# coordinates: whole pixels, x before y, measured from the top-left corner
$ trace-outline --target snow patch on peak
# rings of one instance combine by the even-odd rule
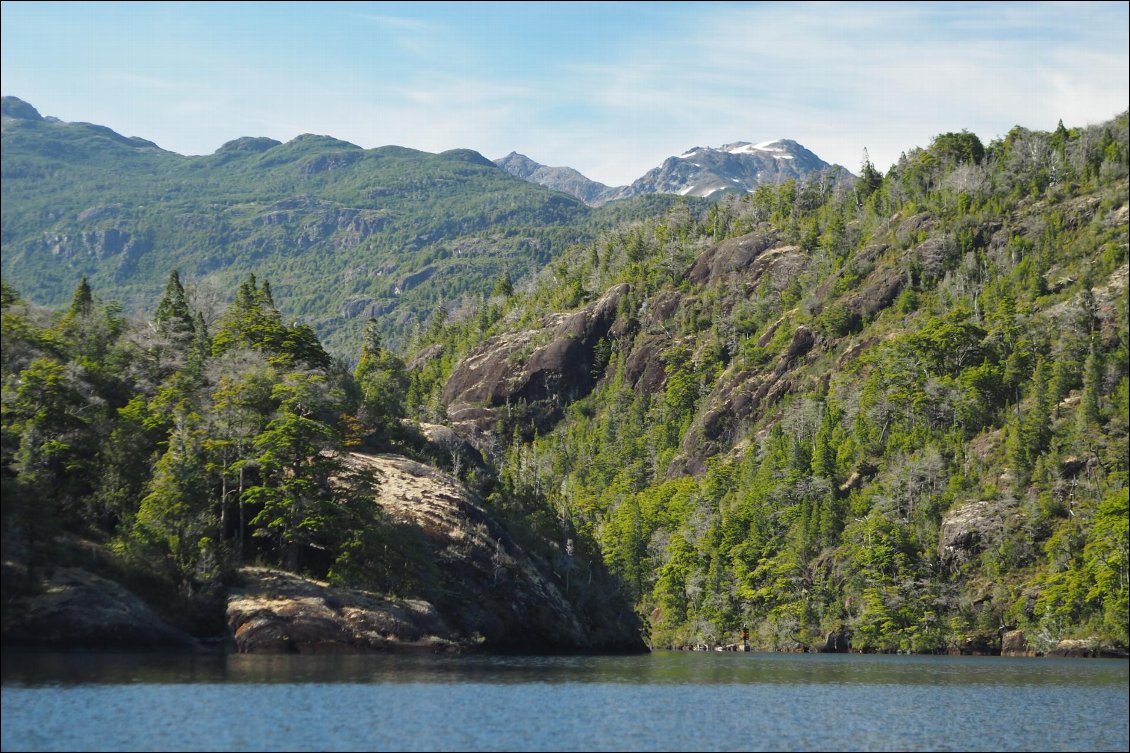
[[[769,153],[773,156],[785,156],[774,153],[786,151],[781,140],[775,140],[752,144],[748,142],[739,142],[725,145],[722,150],[731,154],[738,154]]]

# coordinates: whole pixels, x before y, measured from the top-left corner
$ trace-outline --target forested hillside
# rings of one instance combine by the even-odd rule
[[[947,133],[908,153],[885,176],[866,163],[855,183],[789,182],[711,204],[676,204],[659,219],[626,222],[552,260],[525,294],[501,267],[491,267],[490,291],[435,310],[404,359],[388,346],[381,322],[372,320],[344,359],[330,357],[312,326],[296,323],[271,286],[295,285],[281,254],[261,258],[272,275],[244,275],[230,302],[208,318],[177,272],[166,268],[164,293],[145,316],[123,314],[116,286],[78,282],[64,311],[37,307],[7,276],[31,256],[9,257],[9,221],[7,139],[5,143],[5,276],[2,305],[2,470],[5,626],[27,600],[45,593],[54,567],[91,567],[142,595],[167,619],[201,636],[223,632],[223,601],[240,566],[257,562],[377,593],[435,600],[443,612],[485,627],[508,598],[496,586],[517,572],[555,607],[522,613],[512,625],[541,624],[568,612],[577,636],[614,623],[621,632],[633,603],[655,647],[729,644],[748,626],[754,645],[766,649],[952,652],[1050,651],[1065,639],[1092,639],[1126,650],[1128,583],[1128,115],[1106,124],[1044,133],[1018,128],[987,146],[971,133]],[[394,453],[450,470],[483,505],[452,502],[472,515],[478,589],[456,596],[441,576],[453,563],[430,553],[435,522],[404,523],[374,504],[373,462],[349,462],[350,450]],[[304,148],[300,140],[231,157],[263,161],[274,151]],[[456,173],[479,167],[465,155],[438,155]],[[92,169],[108,192],[126,177]],[[379,149],[356,159],[397,160]],[[545,207],[573,205],[545,192]],[[397,232],[417,232],[406,214]],[[112,211],[143,212],[141,202]]]
[[[558,256],[569,244],[586,240],[620,220],[652,216],[672,204],[674,197],[645,196],[595,211],[574,198],[517,179],[470,149],[434,154],[396,146],[368,150],[328,136],[306,134],[283,144],[271,139],[246,137],[230,141],[211,155],[188,157],[169,152],[144,139],[125,137],[101,126],[42,117],[29,103],[5,96],[2,120],[3,276],[27,298],[42,305],[63,306],[83,276],[98,290],[110,290],[128,313],[151,313],[170,269],[179,269],[191,300],[211,324],[240,282],[252,273],[275,281],[274,293],[289,317],[310,324],[333,354],[351,357],[369,318],[376,318],[385,337],[401,343],[442,304],[454,310],[487,294],[501,273],[518,281]]]
[[[853,187],[789,183],[713,204],[705,214],[676,207],[661,220],[625,225],[551,265],[534,294],[522,297],[503,290],[467,319],[435,323],[419,343],[410,409],[433,420],[449,420],[499,465],[501,496],[551,508],[579,540],[593,539],[648,623],[656,646],[730,643],[748,625],[756,646],[785,650],[852,647],[862,651],[967,652],[1047,651],[1066,638],[1097,638],[1127,647],[1128,545],[1127,120],[1126,113],[1101,126],[1034,132],[1018,127],[986,147],[973,133],[947,133],[905,155],[885,176],[866,163]]]
[[[240,651],[394,650],[407,634],[415,647],[640,650],[639,625],[592,548],[570,552],[568,567],[586,575],[584,582],[555,577],[558,542],[501,501],[491,504],[434,469],[460,449],[438,428],[404,420],[409,376],[402,361],[383,345],[378,323],[371,319],[351,369],[328,355],[309,325],[285,325],[267,281],[249,275],[213,328],[192,308],[175,270],[151,318],[125,317],[116,302],[103,300],[83,278],[64,312],[27,304],[16,290],[3,283],[2,440],[3,639],[20,645],[127,649],[190,644],[193,636],[238,643]],[[300,574],[313,582],[265,571],[264,567]]]

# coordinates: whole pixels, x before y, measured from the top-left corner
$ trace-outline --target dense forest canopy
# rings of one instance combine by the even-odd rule
[[[490,291],[453,311],[441,306],[414,335],[409,362],[386,346],[383,326],[372,321],[348,359],[331,357],[309,325],[287,324],[270,287],[280,278],[248,275],[216,319],[194,309],[178,271],[171,271],[150,317],[127,316],[105,289],[82,279],[65,310],[43,310],[3,283],[2,475],[4,552],[37,568],[75,555],[74,541],[95,541],[111,550],[114,573],[183,624],[213,630],[217,596],[235,566],[257,561],[390,593],[419,593],[427,583],[415,533],[386,519],[370,501],[373,479],[342,461],[349,448],[394,449],[453,469],[566,580],[584,559],[603,560],[644,617],[654,646],[725,642],[747,625],[762,648],[816,647],[841,634],[858,650],[928,652],[999,643],[1002,632],[1020,627],[1041,651],[1063,638],[1098,637],[1127,646],[1128,548],[1128,116],[1101,125],[1043,133],[1019,128],[985,147],[972,133],[948,133],[907,154],[884,175],[865,163],[855,184],[789,182],[708,206],[676,204],[657,219],[628,222],[551,260],[529,292],[518,293],[507,270],[494,268]],[[496,338],[540,328],[556,314],[592,305],[616,288],[615,323],[587,350],[578,387],[549,396],[552,411],[516,399],[487,427],[454,426],[482,450],[481,462],[427,449],[414,426],[450,421],[444,387],[465,357]],[[512,355],[517,369],[545,345],[536,335]],[[5,604],[34,581],[5,581]]]
[[[420,414],[431,415],[460,356],[556,312],[590,303],[619,283],[631,285],[618,321],[592,351],[594,389],[567,407],[555,426],[537,422],[545,414],[508,405],[491,447],[511,493],[540,496],[593,539],[649,621],[656,646],[726,642],[745,624],[765,648],[815,647],[842,633],[861,650],[937,651],[999,645],[1002,632],[1022,627],[1039,651],[1066,637],[1103,636],[1127,645],[1127,115],[1098,126],[1037,132],[1018,127],[986,147],[970,132],[940,134],[928,147],[908,152],[885,176],[865,162],[853,187],[790,183],[718,202],[703,214],[676,208],[659,221],[626,225],[552,263],[532,296],[492,300],[464,322],[433,327],[421,341],[423,387],[409,400]]]

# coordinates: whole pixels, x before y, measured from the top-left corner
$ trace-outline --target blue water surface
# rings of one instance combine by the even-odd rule
[[[2,750],[655,750],[1033,750],[1128,750],[1128,662],[1103,660],[657,652],[633,657],[393,656],[191,656],[80,654],[3,654]]]

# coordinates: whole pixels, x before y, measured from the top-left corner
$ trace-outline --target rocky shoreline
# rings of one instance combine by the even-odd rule
[[[669,650],[697,652],[741,652],[786,653],[893,653],[909,655],[990,656],[1015,657],[1102,658],[1127,659],[1130,655],[1126,648],[1096,638],[1082,639],[1063,639],[1056,642],[1050,649],[1042,650],[1030,644],[1023,630],[1009,630],[1000,635],[999,642],[987,639],[971,638],[940,651],[931,652],[893,651],[878,652],[853,648],[850,634],[839,632],[828,633],[823,644],[808,646],[798,643],[786,647],[766,648],[739,643],[713,644],[700,643],[665,647]]]
[[[409,597],[340,587],[306,576],[267,567],[240,567],[215,600],[214,632],[221,633],[218,613],[223,612],[224,632],[204,639],[167,624],[144,600],[94,565],[70,564],[29,572],[28,567],[6,556],[4,564],[4,613],[0,634],[5,648],[139,650],[223,650],[242,653],[323,653],[505,651],[535,653],[646,653],[640,622],[626,605],[610,601],[584,607],[583,587],[562,578],[550,564],[525,551],[489,513],[476,496],[449,474],[402,456],[351,453],[349,464],[373,473],[379,482],[374,501],[393,519],[420,535],[429,580]]]
[[[3,566],[4,611],[0,634],[4,649],[59,650],[215,651],[253,654],[434,653],[501,652],[542,653],[647,653],[639,620],[622,606],[583,610],[569,596],[569,585],[548,564],[527,553],[487,512],[478,498],[449,474],[402,456],[352,453],[349,463],[374,473],[380,483],[374,501],[391,517],[420,531],[431,564],[431,581],[420,594],[405,597],[334,586],[314,578],[267,567],[239,567],[215,602],[213,636],[193,635],[164,621],[142,598],[114,579],[112,569],[97,564],[110,556],[91,549],[84,559],[37,570],[34,575],[19,560],[16,542],[6,542]],[[1127,649],[1095,638],[1057,640],[1027,635],[1020,629],[965,638],[933,653],[976,656],[1128,658]],[[850,631],[831,631],[815,644],[703,643],[661,647],[689,651],[766,651],[796,653],[868,653],[853,644]]]
[[[4,649],[222,652],[252,654],[342,654],[378,652],[452,654],[515,649],[504,642],[489,641],[480,633],[469,634],[453,627],[435,605],[422,599],[394,598],[358,590],[333,587],[327,583],[273,568],[245,567],[238,572],[238,584],[228,591],[225,610],[226,634],[209,638],[196,638],[162,621],[141,599],[117,583],[78,567],[59,567],[46,579],[43,592],[25,599],[17,613],[5,615],[2,633]],[[1047,650],[1038,650],[1021,629],[1002,632],[999,643],[972,639],[939,653],[956,656],[1096,658],[1128,659],[1124,648],[1096,639],[1063,639]],[[838,653],[870,653],[852,648],[850,634],[832,631],[819,645],[767,648],[741,643],[672,645],[668,650],[713,652]],[[528,653],[634,653],[623,646],[551,646],[521,646]]]

